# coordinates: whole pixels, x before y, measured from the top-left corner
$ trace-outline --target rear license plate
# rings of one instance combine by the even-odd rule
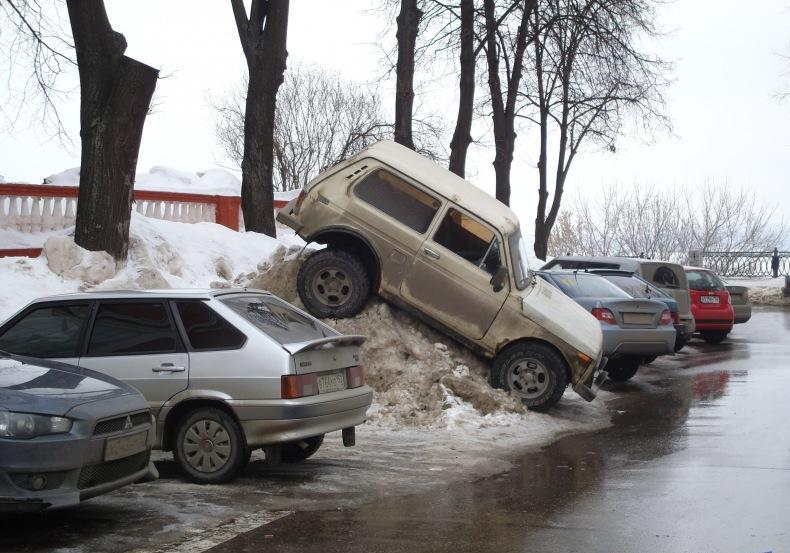
[[[347,389],[345,372],[339,372],[330,374],[317,376],[317,379],[319,394],[327,393]]]
[[[701,303],[712,304],[719,304],[721,299],[717,296],[701,296],[700,299]]]
[[[652,314],[646,313],[623,313],[623,322],[626,324],[652,324],[654,317]]]
[[[147,448],[147,438],[148,430],[131,435],[112,438],[108,439],[105,444],[104,461],[111,461],[127,457],[143,451]]]

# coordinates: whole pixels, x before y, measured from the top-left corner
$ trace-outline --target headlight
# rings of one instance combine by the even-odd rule
[[[69,418],[38,415],[34,414],[0,411],[0,438],[21,439],[28,439],[44,435],[66,433],[71,429],[72,422]]]

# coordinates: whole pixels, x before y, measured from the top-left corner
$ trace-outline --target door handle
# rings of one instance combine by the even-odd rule
[[[424,252],[427,256],[432,258],[435,259],[439,259],[440,257],[439,253],[429,248],[424,248]]]
[[[155,373],[164,372],[183,372],[186,370],[184,366],[176,366],[171,363],[163,363],[158,367],[152,368],[152,372],[157,372]]]

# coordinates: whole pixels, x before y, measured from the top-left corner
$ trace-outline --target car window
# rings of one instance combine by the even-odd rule
[[[404,180],[384,170],[377,170],[359,183],[354,189],[356,196],[407,226],[422,234],[428,229],[441,204],[439,200],[417,188]]]
[[[649,283],[633,276],[619,275],[600,275],[614,284],[635,298],[666,298],[667,294]]]
[[[551,275],[552,279],[566,295],[575,298],[631,298],[628,294],[621,289],[602,277],[585,273],[572,273],[570,274],[555,274]]]
[[[291,306],[283,301],[271,296],[237,296],[220,299],[230,308],[265,333],[282,344],[295,343],[314,340],[335,335],[333,331],[313,318],[301,313]]]
[[[655,271],[651,280],[658,285],[667,288],[680,288],[680,282],[678,277],[670,267],[664,266],[659,266]]]
[[[725,285],[718,277],[718,276],[708,271],[687,270],[686,273],[690,289],[700,291],[721,291],[725,289]]]
[[[492,274],[502,265],[499,243],[493,231],[476,219],[453,208],[450,208],[442,221],[433,238],[434,241],[473,264]]]
[[[80,333],[90,311],[90,307],[87,303],[77,305],[64,305],[44,307],[36,309],[26,315],[15,324],[0,335],[0,349],[16,354],[42,358],[62,358],[75,357],[79,355],[78,350]]]
[[[191,347],[196,350],[231,349],[236,349],[242,346],[246,340],[246,336],[223,318],[204,302],[200,301],[181,301],[176,303],[179,316],[186,332]]]
[[[149,303],[108,303],[100,305],[97,312],[87,352],[89,356],[166,353],[175,352],[177,347],[177,336],[165,304],[161,302]]]

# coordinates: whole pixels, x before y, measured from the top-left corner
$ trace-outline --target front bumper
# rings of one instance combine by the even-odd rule
[[[367,411],[372,402],[373,393],[369,385],[354,389],[353,396],[346,391],[291,400],[264,400],[258,401],[236,400],[227,401],[238,416],[248,444],[252,448],[308,438],[351,427],[364,423],[367,417]]]
[[[291,228],[298,234],[303,226],[293,215],[293,210],[297,199],[293,199],[277,212],[276,221]]]
[[[601,357],[600,359],[590,364],[587,370],[580,380],[573,386],[573,390],[584,399],[590,403],[595,398],[602,383],[606,380],[607,374],[604,370],[608,360],[608,357]]]

